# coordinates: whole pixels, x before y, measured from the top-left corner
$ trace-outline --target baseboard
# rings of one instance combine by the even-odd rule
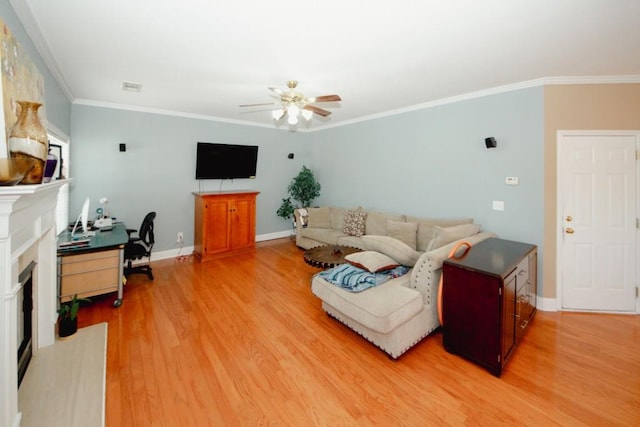
[[[192,254],[194,250],[194,246],[183,246],[185,247],[156,252],[152,252],[151,257],[151,261],[157,261],[165,259],[175,258],[179,256]],[[143,264],[147,261],[144,260],[132,263],[134,264],[132,265]]]
[[[293,235],[294,235],[294,231],[290,230],[286,230],[284,231],[278,232],[265,234],[256,236],[256,241],[258,242],[263,241],[272,240],[289,237]]]
[[[558,299],[553,298],[549,298],[537,297],[536,306],[537,304],[537,309],[541,311],[554,312],[558,311],[557,300]]]
[[[183,246],[185,247],[156,252],[152,252],[151,257],[151,261],[157,261],[165,259],[175,258],[179,256],[192,254],[194,250],[194,246]],[[264,234],[256,236],[256,242],[272,240],[290,237],[294,231],[288,230],[277,232]],[[144,264],[146,260],[141,260],[132,263],[133,265]]]

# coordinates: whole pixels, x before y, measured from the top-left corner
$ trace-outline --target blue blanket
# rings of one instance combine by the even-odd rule
[[[393,278],[399,277],[407,273],[409,269],[403,266],[399,266],[393,269],[375,273],[359,268],[347,263],[339,265],[328,270],[317,273],[319,277],[343,289],[353,292],[360,292],[372,287],[377,286]]]

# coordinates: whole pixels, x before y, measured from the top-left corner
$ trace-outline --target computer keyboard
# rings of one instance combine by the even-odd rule
[[[58,248],[65,249],[80,247],[88,246],[90,244],[91,240],[92,239],[81,239],[77,240],[74,240],[66,242],[62,242],[58,243]]]

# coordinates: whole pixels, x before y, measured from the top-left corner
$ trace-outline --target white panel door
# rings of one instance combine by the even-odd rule
[[[559,199],[562,216],[561,259],[560,271],[561,305],[563,309],[636,312],[637,254],[637,231],[636,227],[638,182],[636,152],[640,134],[602,133],[573,134],[560,132],[558,141],[559,147]]]

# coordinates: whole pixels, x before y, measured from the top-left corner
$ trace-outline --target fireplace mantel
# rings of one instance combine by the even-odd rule
[[[69,180],[57,180],[46,184],[0,187],[0,289],[1,293],[0,310],[0,425],[18,427],[22,418],[18,408],[17,353],[17,345],[18,293],[22,286],[19,280],[19,274],[30,262],[35,261],[33,296],[34,300],[33,323],[33,352],[36,357],[39,349],[53,344],[55,340],[56,305],[56,208],[59,189]]]

